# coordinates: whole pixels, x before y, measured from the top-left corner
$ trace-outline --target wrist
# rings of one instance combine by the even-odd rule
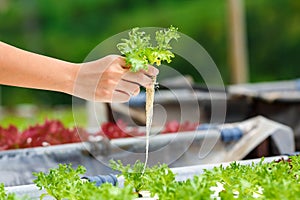
[[[68,63],[68,67],[66,69],[65,78],[64,87],[63,87],[61,92],[67,93],[68,94],[73,95],[74,91],[74,88],[77,76],[80,66],[79,64],[73,63]]]

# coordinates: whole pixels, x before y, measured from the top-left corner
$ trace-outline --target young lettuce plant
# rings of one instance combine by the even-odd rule
[[[123,200],[137,199],[137,194],[132,191],[140,192],[144,190],[149,191],[152,197],[158,197],[159,200],[176,200],[181,199],[185,200],[198,199],[224,199],[228,200],[245,199],[268,199],[276,200],[289,199],[299,199],[300,189],[299,185],[300,169],[300,156],[291,156],[288,161],[283,160],[267,163],[262,159],[260,163],[249,165],[243,165],[233,162],[229,165],[225,167],[222,165],[209,170],[204,170],[203,174],[196,175],[192,178],[180,182],[175,180],[175,174],[164,164],[158,164],[152,167],[147,167],[143,175],[144,163],[138,161],[132,166],[128,165],[124,166],[121,161],[111,161],[111,167],[116,170],[120,171],[125,180],[123,188],[116,187],[109,183],[105,183],[98,187],[92,182],[82,181],[79,175],[85,172],[85,168],[80,166],[76,169],[71,168],[71,165],[61,165],[56,169],[50,169],[49,173],[38,172],[34,175],[38,177],[35,181],[37,187],[46,190],[47,194],[41,196],[41,200],[48,194],[58,200],[66,199],[71,200],[91,200],[100,199]],[[3,184],[0,184],[0,200],[24,200],[30,198],[20,198],[13,194],[6,194]]]
[[[4,185],[2,182],[0,185],[0,199],[3,200],[16,200],[15,195],[13,194],[6,194],[5,187],[4,189]]]
[[[169,63],[173,60],[170,60],[176,56],[171,52],[172,48],[170,44],[171,40],[177,40],[181,37],[177,31],[179,29],[172,26],[170,28],[156,31],[155,41],[156,39],[156,46],[152,46],[150,35],[146,35],[145,31],[139,31],[139,28],[133,28],[129,33],[129,39],[122,39],[122,43],[117,44],[117,47],[121,53],[125,56],[126,62],[130,68],[131,71],[136,72],[142,69],[148,70],[148,64],[159,66],[163,60]]]
[[[171,51],[172,49],[170,42],[173,40],[177,40],[181,37],[177,31],[179,29],[172,26],[170,28],[156,31],[155,39],[156,41],[156,46],[152,46],[150,34],[149,36],[143,31],[139,31],[139,28],[133,28],[129,33],[129,39],[122,39],[122,43],[117,44],[117,47],[121,53],[125,56],[127,64],[132,72],[136,72],[140,70],[148,70],[148,64],[159,66],[163,60],[170,63],[175,56]],[[154,95],[155,89],[156,77],[153,77],[153,84],[146,88],[146,155],[145,164],[143,172],[144,172],[147,165],[149,144],[149,138],[150,130],[152,122],[153,110]]]
[[[151,168],[147,167],[142,177],[141,170],[144,164],[138,161],[132,166],[129,165],[123,166],[121,162],[111,161],[111,168],[121,171],[125,180],[124,184],[135,188],[137,192],[144,190],[148,190],[152,197],[156,196],[161,200],[174,200],[181,199],[185,200],[196,199],[224,199],[228,200],[245,199],[274,199],[278,200],[285,199],[300,199],[296,197],[300,192],[299,182],[300,172],[300,156],[291,156],[289,161],[285,161],[265,163],[263,158],[260,163],[249,165],[242,165],[236,162],[232,162],[228,167],[221,166],[208,170],[204,170],[203,174],[196,175],[192,178],[185,181],[179,182],[175,180],[175,176],[171,170],[165,165],[156,165]]]
[[[2,182],[0,185],[0,199],[3,200],[28,200],[30,199],[24,196],[25,197],[17,197],[16,194],[12,193],[7,193],[5,190],[4,184]]]
[[[154,166],[150,167],[146,167],[146,168],[143,174],[144,165],[146,165],[137,159],[134,165],[128,165],[130,164],[124,166],[120,160],[116,161],[112,160],[110,162],[110,166],[113,170],[120,171],[122,176],[124,177],[124,185],[128,187],[129,186],[134,188],[135,192],[140,194],[141,191],[149,191],[151,194],[151,196],[159,195],[159,197],[166,196],[172,196],[171,193],[174,192],[174,187],[171,187],[176,183],[175,178],[175,174],[171,170],[166,164],[158,164]]]
[[[81,174],[85,173],[86,169],[82,166],[79,166],[74,170],[71,165],[64,164],[60,164],[57,168],[50,169],[49,173],[40,172],[33,175],[37,177],[34,182],[38,188],[46,190],[46,193],[42,194],[40,197],[41,200],[45,198],[46,196],[50,196],[57,200],[61,200],[65,199],[72,200],[89,200],[102,199],[121,200],[135,199],[138,196],[133,193],[133,188],[129,186],[122,188],[116,187],[109,183],[105,183],[98,187],[94,182],[83,181],[80,177]]]

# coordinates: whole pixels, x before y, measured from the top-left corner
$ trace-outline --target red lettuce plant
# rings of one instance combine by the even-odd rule
[[[89,133],[82,128],[67,128],[63,125],[61,121],[57,120],[47,120],[42,124],[37,124],[29,127],[23,131],[18,130],[17,126],[11,125],[6,128],[0,127],[0,151],[4,150],[22,148],[26,148],[55,145],[70,143],[75,143],[79,142],[88,141],[89,137]],[[99,135],[107,137],[108,139],[125,138],[145,135],[146,134],[138,129],[139,128],[130,127],[124,122],[121,120],[119,120],[115,123],[111,122],[103,123],[101,126],[101,130],[95,136]],[[185,122],[181,124],[177,121],[173,121],[167,122],[162,132],[160,133],[173,133],[185,131],[191,131],[196,129],[197,123]]]
[[[103,123],[101,126],[102,133],[100,130],[99,134],[101,135],[105,135],[105,136],[110,139],[123,138],[131,137],[135,136],[139,136],[144,135],[143,133],[139,132],[137,128],[133,128],[129,129],[128,128],[127,124],[121,120],[119,120],[115,123],[111,122]]]
[[[167,133],[174,133],[188,131],[192,131],[196,130],[196,127],[200,124],[195,122],[196,123],[186,121],[186,122],[180,124],[177,120],[173,120],[166,123],[164,129],[160,132],[164,134]]]
[[[19,147],[20,133],[18,129],[15,126],[11,125],[7,128],[0,127],[0,150],[5,150],[18,148]]]
[[[44,146],[55,145],[69,143],[73,143],[80,142],[88,140],[88,133],[81,128],[67,128],[58,120],[46,120],[43,124],[39,124],[31,126],[22,132],[18,130],[15,126],[9,126],[8,128],[4,128],[0,127],[0,150],[4,150],[20,148],[26,148]]]
[[[58,120],[46,120],[44,124],[41,125],[39,124],[30,127],[24,131],[21,135],[20,144],[20,148],[24,148],[42,146],[55,145],[69,143],[73,143],[85,141],[88,139],[88,133],[80,129],[73,128],[71,129],[64,127],[64,125]]]

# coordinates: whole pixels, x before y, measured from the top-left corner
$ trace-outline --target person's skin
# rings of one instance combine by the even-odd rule
[[[78,64],[64,61],[26,51],[7,44],[0,41],[0,84],[7,85],[47,90],[62,92],[88,100],[106,102],[124,102],[128,101],[131,95],[137,95],[140,90],[140,86],[149,87],[153,82],[152,78],[158,74],[158,70],[151,65],[147,71],[131,72],[125,62],[124,58],[118,55],[110,55],[91,62]]]

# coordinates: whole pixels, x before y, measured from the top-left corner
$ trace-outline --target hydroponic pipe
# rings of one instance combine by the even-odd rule
[[[85,179],[91,182],[93,182],[98,186],[102,185],[104,183],[110,183],[115,186],[117,185],[118,181],[117,177],[115,175],[111,174],[107,175],[102,175],[90,176],[86,176],[82,177],[83,181]]]
[[[239,140],[243,135],[244,132],[240,127],[236,126],[228,128],[219,128],[218,125],[210,124],[202,124],[198,126],[196,130],[201,131],[212,129],[220,131],[221,135],[221,138],[223,142],[230,142]]]

